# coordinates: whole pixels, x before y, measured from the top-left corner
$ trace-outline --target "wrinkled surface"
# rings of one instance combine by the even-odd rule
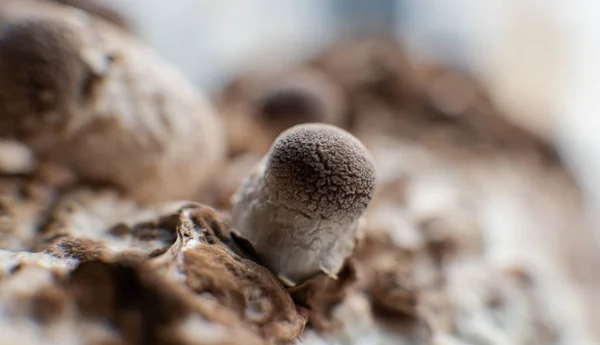
[[[378,40],[338,45],[307,63],[321,72],[339,93],[345,110],[339,124],[358,137],[371,152],[377,173],[376,191],[358,233],[357,247],[335,280],[323,274],[288,289],[264,266],[252,245],[236,235],[229,216],[230,197],[271,143],[271,129],[239,137],[224,169],[207,191],[213,207],[188,201],[141,205],[120,191],[69,180],[68,173],[50,165],[32,167],[28,151],[11,146],[0,151],[0,343],[7,344],[334,344],[536,345],[561,344],[591,345],[600,342],[599,251],[589,228],[579,190],[549,143],[504,120],[477,83],[461,73],[438,66],[424,66],[409,60],[398,45]],[[233,108],[248,102],[243,80],[222,99]],[[272,90],[258,80],[249,84],[261,90]],[[258,135],[259,146],[250,139]]]
[[[266,163],[265,182],[271,198],[291,209],[304,213],[311,217],[326,219],[356,219],[364,212],[372,198],[376,177],[371,157],[364,147],[352,136],[334,127],[322,125],[304,125],[291,128],[282,134],[273,145]]]
[[[236,254],[220,240],[219,236],[226,240],[229,232],[215,211],[201,204],[187,204],[172,213],[146,210],[149,220],[134,222],[130,226],[106,215],[127,214],[126,204],[113,200],[109,203],[102,203],[102,193],[95,195],[88,191],[79,195],[79,205],[67,196],[63,203],[70,203],[69,215],[59,204],[52,213],[49,230],[38,246],[39,254],[2,251],[1,256],[4,267],[1,277],[5,288],[28,281],[30,285],[26,293],[17,289],[6,293],[22,294],[22,303],[30,304],[34,311],[23,316],[18,301],[5,307],[14,309],[22,318],[11,315],[12,322],[24,323],[43,317],[52,325],[59,319],[69,328],[91,327],[111,338],[118,344],[236,344],[242,342],[250,344],[277,344],[289,342],[297,338],[304,327],[305,318],[297,312],[291,297],[273,275],[265,268]],[[86,334],[78,332],[70,339],[85,343],[91,343]],[[55,304],[70,312],[52,317]],[[83,195],[97,202],[84,203]],[[210,334],[200,336],[202,329]]]

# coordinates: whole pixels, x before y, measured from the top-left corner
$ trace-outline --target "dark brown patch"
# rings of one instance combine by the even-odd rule
[[[128,262],[107,263],[99,261],[91,261],[80,265],[71,275],[68,281],[68,288],[75,300],[76,304],[82,315],[93,319],[97,318],[108,321],[118,329],[128,344],[181,344],[176,338],[170,339],[164,336],[169,334],[168,328],[182,320],[192,311],[183,298],[151,270],[139,264]]]
[[[83,262],[99,259],[104,255],[104,245],[100,242],[89,239],[81,238],[61,237],[46,250],[49,254],[53,255],[59,258],[70,258],[77,259]]]
[[[109,233],[115,236],[119,237],[123,237],[130,233],[131,231],[130,227],[123,223],[119,223],[111,228],[109,231]]]

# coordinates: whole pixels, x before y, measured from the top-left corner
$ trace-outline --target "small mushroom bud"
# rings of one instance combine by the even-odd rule
[[[283,131],[290,127],[304,123],[324,123],[343,126],[345,121],[345,100],[341,89],[323,73],[315,69],[307,68],[258,75],[248,75],[240,79],[224,93],[225,102],[223,109],[231,150],[237,153],[247,151],[262,155],[266,153],[275,138]]]
[[[15,139],[27,145],[39,161],[63,167],[84,182],[94,182],[113,186],[141,202],[155,202],[191,198],[211,180],[225,153],[225,135],[219,118],[207,98],[180,73],[130,34],[107,22],[75,8],[47,1],[3,0],[0,10],[0,137]]]
[[[253,117],[267,128],[277,133],[273,139],[284,130],[292,126],[304,123],[316,123],[341,124],[343,115],[343,102],[341,91],[327,77],[316,70],[302,69],[265,82],[256,94],[252,95],[251,100]]]
[[[371,200],[375,184],[375,170],[371,156],[360,141],[347,132],[332,125],[320,124],[304,124],[289,128],[276,139],[269,152],[246,179],[233,197],[232,219],[239,236],[244,237],[253,248],[263,263],[280,277],[284,283],[293,286],[322,272],[334,278],[353,251],[361,217]]]

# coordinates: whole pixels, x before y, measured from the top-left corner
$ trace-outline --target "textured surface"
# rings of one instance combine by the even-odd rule
[[[265,180],[268,194],[275,200],[288,208],[305,214],[309,217],[325,219],[355,219],[363,213],[372,197],[375,184],[375,170],[369,153],[356,138],[333,126],[319,125],[301,125],[285,131],[275,142],[270,152],[266,165]]]
[[[363,145],[349,145],[346,133],[331,129],[344,139],[331,142],[332,132],[323,137],[294,132],[275,165],[279,187],[298,187],[299,194],[266,194],[268,160],[240,152],[259,152],[251,139],[253,134],[270,145],[270,130],[252,132],[238,142],[240,146],[205,192],[221,209],[183,200],[166,203],[140,203],[116,188],[74,179],[71,171],[52,159],[36,165],[29,150],[4,140],[0,157],[0,344],[310,344],[448,344],[528,345],[597,344],[600,338],[598,301],[600,252],[593,239],[579,191],[550,144],[505,121],[475,81],[457,71],[405,62],[400,46],[379,41],[338,46],[312,61],[343,94],[345,127],[369,149],[377,175],[373,197],[361,220],[337,217],[365,209],[346,176],[361,176],[361,169],[351,169]],[[139,64],[141,72],[162,64],[146,54],[135,55],[134,62],[113,65],[108,89],[115,93],[95,104],[108,113],[121,109],[123,123],[87,131],[99,147],[83,140],[67,154],[94,155],[89,168],[114,164],[125,170],[135,164],[127,140],[99,139],[94,130],[120,133],[119,128],[141,130],[130,139],[147,143],[144,129],[171,130],[173,123],[156,121],[154,116],[132,116],[134,109],[159,110],[150,98],[140,97],[141,108],[128,108],[120,96],[137,88],[122,87],[130,69]],[[172,188],[194,189],[188,177],[167,175],[165,184],[146,185],[146,192],[161,194]],[[153,147],[184,151],[181,142],[175,139]],[[294,209],[304,207],[321,209],[326,212],[315,218]],[[0,23],[21,11],[11,12],[1,4]],[[98,152],[102,148],[123,153],[116,160]],[[321,191],[344,197],[330,200],[312,196]],[[303,279],[289,288],[290,269]],[[165,104],[173,104],[182,94],[165,94]],[[211,165],[199,155],[193,164]],[[146,181],[132,178],[133,190]],[[226,199],[240,186],[230,205]],[[280,207],[278,196],[292,207]],[[288,151],[290,142],[298,151]]]
[[[371,156],[359,141],[350,134],[334,126],[322,124],[302,124],[288,129],[277,138],[269,152],[243,182],[234,196],[232,204],[232,219],[237,231],[248,240],[264,264],[277,274],[287,285],[294,286],[323,273],[331,277],[336,277],[353,251],[361,223],[360,219],[372,198],[375,186],[375,172]]]

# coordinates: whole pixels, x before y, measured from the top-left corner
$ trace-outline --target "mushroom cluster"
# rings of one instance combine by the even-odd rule
[[[95,0],[2,0],[0,10],[0,344],[136,344],[177,345],[468,344],[595,344],[600,340],[597,269],[600,259],[579,189],[550,142],[517,125],[498,112],[478,80],[460,71],[411,59],[397,42],[375,39],[338,43],[299,65],[278,71],[242,73],[212,101],[136,36],[124,16]]]

